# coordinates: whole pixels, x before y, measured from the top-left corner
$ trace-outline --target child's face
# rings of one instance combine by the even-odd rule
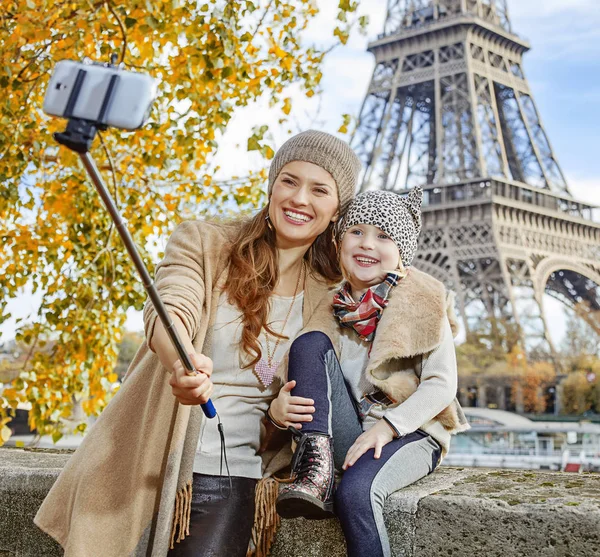
[[[350,227],[343,236],[340,260],[348,281],[353,290],[362,290],[383,282],[388,272],[395,270],[398,266],[400,259],[399,251],[394,241],[378,227],[366,224],[361,224]]]

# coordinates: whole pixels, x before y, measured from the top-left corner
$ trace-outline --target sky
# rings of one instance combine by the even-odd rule
[[[591,0],[508,0],[509,12],[514,32],[529,42],[533,50],[525,54],[523,67],[549,139],[573,195],[583,201],[600,205],[600,159],[596,137],[600,128],[600,1]],[[374,67],[373,56],[366,51],[367,43],[383,31],[387,0],[362,0],[359,15],[369,15],[370,21],[366,37],[355,32],[346,46],[333,49],[323,66],[322,97],[309,99],[295,86],[289,94],[293,102],[292,116],[288,124],[278,124],[280,113],[274,114],[265,102],[238,111],[230,123],[213,164],[220,166],[220,177],[242,176],[249,171],[261,169],[265,162],[258,154],[245,151],[245,140],[253,126],[267,123],[270,127],[267,137],[275,150],[293,133],[312,127],[335,133],[341,124],[343,113],[358,115]],[[305,32],[304,41],[328,45],[335,16],[337,0],[318,0],[321,12]],[[15,317],[25,317],[37,311],[40,298],[27,291],[10,302],[8,309],[14,316],[0,326],[0,343],[14,337]],[[556,343],[563,337],[565,321],[561,304],[547,296],[544,302],[552,336]],[[141,312],[130,310],[126,326],[130,330],[142,330]]]

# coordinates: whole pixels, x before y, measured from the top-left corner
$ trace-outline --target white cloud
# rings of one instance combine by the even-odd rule
[[[595,178],[591,177],[584,177],[572,176],[567,178],[567,183],[570,191],[575,199],[594,205],[600,206],[600,176]]]
[[[538,60],[552,61],[576,56],[579,61],[585,59],[596,60],[600,50],[600,3],[596,0],[546,0],[542,2],[538,0],[509,0],[509,16],[511,20],[513,31],[530,42],[533,49],[531,56]]]
[[[521,17],[540,18],[556,16],[566,13],[574,13],[578,15],[589,16],[589,14],[598,13],[598,4],[597,0],[530,0],[509,0],[509,15],[512,17]]]
[[[26,322],[30,322],[34,320],[39,309],[42,299],[42,295],[38,292],[33,295],[31,285],[26,285],[22,292],[18,297],[8,300],[4,313],[8,313],[12,316],[0,325],[0,344],[8,341],[14,339],[16,328]],[[17,318],[23,320],[20,324],[16,322]]]

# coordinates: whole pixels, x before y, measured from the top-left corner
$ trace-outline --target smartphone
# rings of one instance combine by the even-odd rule
[[[113,89],[110,103],[106,107],[102,123],[112,127],[133,130],[140,128],[147,121],[152,104],[157,95],[159,80],[145,74],[121,69],[117,67],[88,61],[80,62],[69,60],[64,60],[57,63],[48,85],[44,99],[43,111],[50,115],[68,118],[77,118],[99,124],[102,109],[106,95],[112,82]],[[112,79],[115,75],[119,77],[116,81]],[[74,99],[70,98],[74,92]],[[67,111],[69,101],[71,105]]]

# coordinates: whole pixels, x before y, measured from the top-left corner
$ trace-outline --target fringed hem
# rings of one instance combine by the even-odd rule
[[[248,549],[246,557],[267,557],[274,541],[277,530],[280,525],[281,520],[276,511],[276,502],[279,490],[279,485],[280,481],[275,478],[271,477],[260,480],[256,486],[255,497],[255,518],[252,533],[251,543]]]
[[[190,479],[184,487],[178,490],[176,494],[175,509],[172,525],[170,544],[170,549],[174,549],[174,543],[182,541],[190,533],[189,529],[191,513],[192,487],[192,482]]]

